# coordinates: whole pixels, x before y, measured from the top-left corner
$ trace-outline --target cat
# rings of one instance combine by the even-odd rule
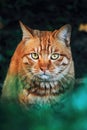
[[[74,64],[71,51],[70,45],[71,29],[71,25],[67,24],[60,28],[60,29],[52,31],[45,31],[35,30],[31,29],[25,25],[20,21],[20,24],[22,31],[23,34],[21,42],[18,45],[11,60],[7,75],[5,80],[4,83],[2,91],[2,99],[9,100],[16,100],[24,104],[29,104],[42,103],[40,104],[48,103],[50,104],[57,101],[58,102],[68,93],[72,90],[74,85],[75,79]]]

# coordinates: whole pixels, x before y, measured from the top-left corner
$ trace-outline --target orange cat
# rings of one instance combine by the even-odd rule
[[[21,21],[20,23],[23,33],[22,41],[19,44],[11,60],[11,61],[7,75],[7,76],[4,83],[2,93],[2,98],[4,99],[13,100],[11,99],[18,100],[25,104],[29,104],[38,102],[39,103],[49,103],[57,101],[60,101],[62,97],[67,94],[70,90],[72,90],[74,83],[74,68],[72,56],[70,46],[71,26],[70,25],[66,25],[62,27],[58,30],[52,31],[54,32],[49,31],[45,31],[33,30],[24,25]]]

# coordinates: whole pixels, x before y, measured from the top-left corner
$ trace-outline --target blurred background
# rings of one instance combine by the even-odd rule
[[[22,33],[19,24],[19,20],[20,20],[25,24],[29,26],[30,28],[42,30],[52,30],[50,31],[57,29],[66,24],[71,24],[72,28],[71,46],[73,57],[75,64],[76,79],[80,81],[76,85],[74,91],[72,94],[72,99],[70,99],[66,108],[63,112],[59,114],[58,112],[55,114],[51,113],[53,117],[53,119],[48,112],[46,115],[46,119],[43,111],[42,116],[44,118],[38,117],[37,113],[35,116],[34,121],[35,122],[36,122],[35,126],[37,130],[52,130],[64,130],[87,130],[87,77],[87,0],[13,0],[15,1],[9,0],[0,0],[0,93],[2,88],[1,87],[5,78],[10,61],[16,47],[20,41],[22,36]],[[20,108],[19,110],[18,105],[16,109],[13,104],[9,110],[3,110],[3,105],[1,105],[0,108],[0,112],[2,113],[0,117],[1,125],[0,123],[1,130],[9,128],[9,122],[11,122],[10,124],[12,129],[14,130],[25,129],[25,128],[29,130],[29,125],[33,128],[31,123],[28,125],[28,121],[32,122],[32,119],[34,115],[26,118],[27,117],[20,114],[19,115]],[[14,123],[16,121],[17,125],[13,129]],[[39,121],[37,121],[37,117],[41,120],[39,125]],[[51,121],[55,124],[51,127]],[[69,104],[72,104],[72,107],[69,108]],[[17,115],[18,116],[18,120],[16,120]],[[23,127],[23,124],[25,120],[25,124]],[[60,116],[56,117],[56,114]],[[14,117],[13,119],[11,118]]]

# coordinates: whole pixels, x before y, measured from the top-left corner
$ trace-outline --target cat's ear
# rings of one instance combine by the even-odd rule
[[[58,30],[57,29],[54,33],[55,38],[56,38],[64,44],[66,44],[68,47],[70,43],[71,31],[71,25],[67,24],[65,25]]]
[[[20,21],[19,21],[22,31],[23,34],[22,39],[28,40],[32,38],[33,38],[33,37],[32,33],[31,33],[29,28]]]

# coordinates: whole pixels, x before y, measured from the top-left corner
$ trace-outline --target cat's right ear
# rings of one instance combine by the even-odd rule
[[[22,39],[24,40],[28,40],[32,38],[33,38],[33,36],[30,31],[29,28],[20,21],[19,21],[22,31],[23,34]]]
[[[71,25],[67,24],[65,25],[58,30],[55,30],[53,33],[54,37],[58,40],[62,42],[64,45],[69,46],[70,44],[71,30]]]

